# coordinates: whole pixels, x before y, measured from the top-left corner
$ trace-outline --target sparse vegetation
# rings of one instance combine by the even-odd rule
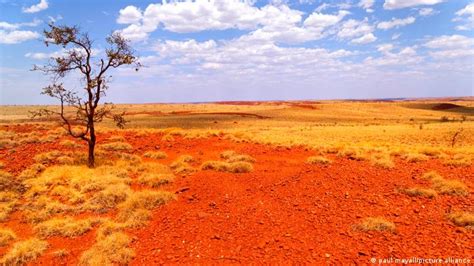
[[[468,212],[458,211],[454,211],[456,212],[449,213],[447,217],[451,222],[458,226],[467,227],[471,229],[474,229],[474,213]]]
[[[147,158],[158,159],[163,159],[167,158],[167,154],[165,152],[159,151],[147,151],[149,152],[145,152],[143,156]]]
[[[22,265],[34,260],[42,254],[48,248],[48,242],[34,238],[31,238],[26,240],[15,243],[13,246],[5,255],[0,261],[1,264],[8,265]]]
[[[76,220],[70,217],[65,218],[56,218],[40,223],[34,227],[39,236],[44,237],[56,236],[73,237],[81,235],[85,233],[90,230],[91,230],[93,223],[90,219],[86,219]]]
[[[437,192],[433,189],[428,188],[414,187],[415,188],[410,188],[402,189],[401,192],[409,196],[416,197],[422,197],[433,198],[437,196]]]
[[[115,232],[101,239],[88,250],[84,252],[81,256],[79,264],[82,265],[126,265],[132,260],[135,255],[134,251],[129,247],[131,241],[129,237],[124,233],[119,232]]]
[[[434,171],[429,172],[424,174],[423,178],[430,180],[432,184],[433,189],[437,191],[440,194],[456,195],[461,196],[465,196],[469,194],[468,187],[462,182],[458,180],[452,179],[446,179]]]
[[[133,148],[129,143],[123,142],[110,142],[112,143],[108,143],[100,145],[101,148],[108,151],[129,151],[133,149]]]
[[[10,242],[15,239],[16,239],[16,235],[15,234],[12,230],[4,228],[0,228],[0,247],[7,245]]]
[[[202,164],[201,167],[202,170],[212,170],[224,172],[237,173],[244,173],[251,172],[253,169],[253,165],[247,162],[237,162],[231,163],[219,161],[207,161]]]
[[[326,165],[331,163],[331,160],[328,159],[322,156],[310,156],[306,161],[307,163],[312,164],[319,164]]]
[[[387,220],[381,217],[370,217],[363,219],[360,224],[355,225],[355,229],[357,230],[364,231],[386,231],[393,232],[397,229],[394,223]]]

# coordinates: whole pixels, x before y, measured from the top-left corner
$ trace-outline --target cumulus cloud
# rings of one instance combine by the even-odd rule
[[[8,31],[0,30],[0,43],[3,44],[14,44],[23,42],[29,40],[36,39],[40,37],[40,34],[36,32],[31,31],[15,30],[7,32]]]
[[[432,38],[423,45],[434,50],[428,53],[433,57],[437,59],[466,58],[469,59],[474,55],[474,38],[470,38],[462,35],[445,35]]]
[[[142,41],[148,39],[150,33],[161,27],[165,30],[178,33],[198,32],[208,30],[220,30],[233,29],[250,30],[249,34],[242,36],[246,41],[297,43],[320,39],[324,36],[327,28],[334,26],[343,20],[351,12],[344,10],[340,10],[335,14],[324,14],[316,10],[303,21],[303,12],[293,9],[282,3],[277,5],[269,4],[258,8],[250,1],[224,0],[226,1],[192,1],[157,4],[150,4],[143,12],[133,6],[128,6],[120,11],[117,23],[131,24],[120,31],[125,37],[133,41]]]
[[[35,5],[29,6],[31,7],[24,8],[21,10],[25,13],[35,13],[39,12],[48,8],[48,4],[47,0],[40,0],[40,3],[39,3]]]
[[[360,0],[360,3],[359,1],[358,6],[364,9],[365,9],[366,12],[371,13],[375,11],[372,8],[372,7],[374,4],[375,0]]]
[[[455,21],[462,21],[466,23],[467,24],[459,25],[455,28],[458,30],[469,30],[474,29],[474,3],[472,3],[467,5],[462,9],[456,12],[457,18],[456,16]]]
[[[358,38],[351,40],[351,43],[358,44],[365,44],[370,43],[376,41],[377,38],[372,34],[374,33],[368,33]]]
[[[392,18],[392,20],[388,21],[384,21],[377,24],[377,28],[379,29],[386,30],[393,28],[397,28],[408,25],[414,23],[416,19],[413,17],[406,17],[408,18],[400,19]]]
[[[393,9],[398,9],[423,5],[434,5],[442,2],[445,0],[385,0],[384,5],[383,4],[384,9],[392,10]]]
[[[34,27],[39,25],[43,22],[41,20],[35,19],[31,22],[17,23],[10,23],[2,21],[0,23],[0,29],[10,30],[14,30],[18,29],[22,27]]]
[[[130,5],[119,11],[119,16],[117,20],[117,23],[122,24],[132,24],[140,22],[140,21],[142,17],[142,13],[140,9],[134,6]]]
[[[374,27],[368,23],[368,19],[366,18],[363,20],[357,20],[351,19],[346,21],[341,24],[337,33],[337,37],[341,39],[358,39],[359,42],[365,40],[366,41],[372,39],[376,40],[371,36],[376,37],[370,34],[374,31]]]
[[[419,10],[419,15],[422,16],[430,16],[438,13],[440,12],[438,12],[432,8],[422,8],[420,9]]]

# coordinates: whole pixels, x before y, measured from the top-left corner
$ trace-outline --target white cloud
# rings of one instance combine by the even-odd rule
[[[467,24],[459,25],[455,28],[458,30],[469,30],[474,29],[474,3],[472,3],[467,5],[462,9],[456,12],[457,18],[456,16],[455,21],[463,21]]]
[[[398,9],[423,5],[434,5],[442,2],[445,0],[385,0],[383,7],[389,10],[394,9]]]
[[[379,45],[377,50],[383,55],[377,58],[374,58],[370,56],[363,61],[369,66],[376,66],[380,67],[391,66],[402,66],[406,68],[415,66],[423,61],[423,58],[417,54],[416,50],[412,47],[406,47],[402,49],[398,49],[398,52],[395,52],[395,46],[392,44],[383,44]]]
[[[11,30],[15,30],[25,26],[28,27],[34,27],[39,25],[43,22],[41,20],[35,19],[31,22],[19,23],[13,23],[3,22],[5,21],[0,22],[0,29]]]
[[[392,18],[392,20],[388,21],[384,21],[377,24],[377,28],[379,29],[386,30],[393,28],[397,28],[408,25],[414,23],[416,19],[413,17],[406,17],[408,18],[400,19]]]
[[[358,38],[352,40],[351,43],[360,44],[365,44],[373,42],[377,39],[373,34],[374,33],[368,33]]]
[[[423,45],[434,50],[428,53],[433,57],[440,60],[444,59],[461,58],[467,59],[472,61],[472,56],[474,56],[474,38],[470,38],[465,36],[459,35],[445,35],[432,38]]]
[[[342,39],[350,39],[359,37],[373,32],[374,28],[373,26],[368,24],[368,20],[366,17],[364,20],[360,20],[360,21],[352,19],[343,22],[339,29],[338,33],[337,31],[337,36]]]
[[[391,38],[392,40],[396,40],[399,39],[400,35],[401,37],[401,33],[396,33],[394,34],[393,34]]]
[[[140,22],[140,21],[142,17],[142,13],[140,9],[134,6],[130,5],[119,11],[119,16],[117,20],[117,23],[122,24],[131,24]]]
[[[39,12],[48,8],[48,4],[47,0],[40,0],[40,3],[31,6],[27,8],[23,8],[22,12],[23,11],[25,13],[35,13]]]
[[[180,33],[197,32],[207,30],[222,30],[231,29],[252,30],[249,34],[242,36],[242,39],[260,42],[274,42],[297,43],[320,39],[324,36],[327,28],[334,26],[344,19],[350,12],[341,9],[337,14],[324,14],[317,11],[311,14],[303,21],[303,12],[290,8],[285,4],[274,5],[270,4],[260,7],[253,6],[253,1],[224,0],[222,1],[196,1],[176,2],[160,4],[150,4],[142,13],[137,7],[129,6],[121,10],[117,22],[131,24],[120,31],[125,37],[133,41],[142,41],[147,39],[150,33],[161,27],[168,31]]]
[[[421,8],[419,11],[419,15],[422,16],[430,16],[438,13],[437,11],[432,8]]]
[[[29,31],[16,30],[8,32],[4,31],[5,30],[0,30],[0,43],[3,44],[14,44],[26,41],[39,38],[40,36],[37,32]]]
[[[474,38],[470,38],[462,35],[442,35],[444,36],[440,36],[433,38],[424,45],[429,48],[440,49],[464,48],[473,48],[474,46]]]
[[[67,50],[68,51],[72,51],[74,50],[81,54],[85,55],[85,52],[81,49],[77,48],[72,50],[65,49],[61,49],[61,50],[49,53],[44,53],[38,52],[34,53],[30,52],[25,54],[25,57],[28,58],[37,60],[41,60],[48,59],[54,57],[60,57],[66,55]],[[91,52],[91,56],[95,56],[99,54],[101,50],[97,49],[92,49]]]
[[[341,21],[346,15],[350,14],[350,12],[345,10],[340,10],[337,15],[324,14],[315,12],[311,14],[305,19],[304,24],[305,26],[310,27],[324,28],[327,27],[334,25]]]
[[[371,13],[375,10],[372,9],[372,7],[374,4],[375,0],[360,0],[359,4],[357,5],[360,7],[366,10],[366,12]]]

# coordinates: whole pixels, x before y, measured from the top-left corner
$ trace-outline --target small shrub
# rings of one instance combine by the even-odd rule
[[[457,154],[451,158],[447,157],[449,158],[445,159],[443,164],[447,166],[462,167],[466,166],[470,166],[472,162],[470,157],[466,155],[458,154]]]
[[[150,186],[151,187],[156,188],[160,186],[171,182],[174,180],[174,176],[169,174],[161,174],[149,173],[145,173],[138,177],[137,182],[142,185]]]
[[[132,145],[128,144],[130,143],[122,142],[113,142],[109,143],[103,144],[101,146],[104,150],[111,151],[128,151],[133,149]]]
[[[391,169],[395,167],[395,165],[389,155],[385,155],[377,156],[374,155],[371,159],[372,165],[386,169]]]
[[[437,192],[435,190],[427,188],[422,188],[416,187],[414,188],[409,188],[401,190],[401,192],[409,196],[416,197],[422,197],[433,198],[437,196]]]
[[[129,237],[125,234],[120,232],[115,232],[101,239],[96,243],[88,250],[83,253],[80,258],[79,265],[126,265],[132,260],[135,255],[134,251],[129,247],[131,241]]]
[[[174,137],[170,134],[167,134],[163,136],[161,140],[164,141],[169,142],[174,141]]]
[[[92,229],[92,221],[89,219],[76,220],[72,218],[69,217],[65,218],[56,218],[40,223],[34,227],[39,236],[43,237],[58,236],[69,237],[73,237],[81,235],[87,232]]]
[[[5,228],[0,228],[0,247],[7,245],[9,242],[17,238],[15,234],[12,230]]]
[[[319,164],[326,165],[331,163],[331,160],[328,159],[324,157],[320,156],[312,156],[308,158],[307,158],[306,162],[310,164]]]
[[[369,217],[367,218],[366,218],[360,223],[355,226],[356,231],[357,230],[364,231],[385,231],[394,232],[396,229],[395,224],[381,217]]]
[[[163,159],[167,158],[167,154],[165,152],[159,151],[147,151],[149,152],[145,152],[143,156],[147,158],[158,159]]]
[[[449,180],[443,179],[432,179],[434,189],[441,194],[455,195],[462,196],[466,196],[469,194],[468,187],[462,182],[458,180],[452,180],[454,179]]]
[[[1,264],[8,265],[22,265],[34,260],[42,254],[48,248],[48,242],[44,241],[35,238],[31,238],[26,240],[15,243],[5,256],[0,261]]]
[[[474,213],[468,212],[457,211],[449,214],[447,215],[448,219],[456,225],[458,226],[467,227],[474,229]]]
[[[80,145],[74,141],[70,140],[64,140],[60,142],[60,144],[66,147],[71,148],[76,148],[80,147]]]
[[[201,167],[202,170],[212,170],[224,172],[239,173],[244,173],[253,171],[253,167],[250,163],[246,162],[237,162],[231,163],[219,161],[207,161],[202,164]]]
[[[425,161],[429,159],[429,157],[423,154],[417,153],[408,153],[401,157],[404,159],[408,162],[412,163],[414,162],[418,162]]]

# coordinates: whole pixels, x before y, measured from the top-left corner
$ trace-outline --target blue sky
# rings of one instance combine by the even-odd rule
[[[114,71],[110,90],[106,100],[121,103],[160,102],[192,102],[230,100],[260,100],[362,98],[472,96],[474,89],[474,2],[470,0],[351,0],[332,1],[312,0],[268,0],[246,1],[225,0],[205,1],[92,1],[30,0],[24,1],[0,0],[0,104],[47,104],[55,101],[40,95],[41,88],[51,82],[49,78],[30,70],[34,64],[44,64],[51,56],[61,56],[61,47],[44,47],[41,32],[50,21],[66,25],[77,25],[94,39],[96,59],[104,56],[106,35],[117,30],[131,40],[144,66],[138,73],[126,67]],[[64,82],[69,88],[81,91],[81,84],[75,75],[69,75]]]

